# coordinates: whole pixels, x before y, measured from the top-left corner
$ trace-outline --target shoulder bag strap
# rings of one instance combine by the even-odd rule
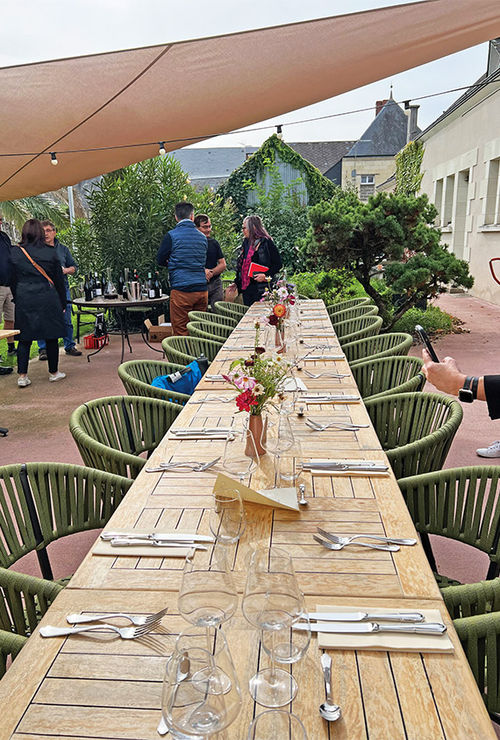
[[[23,247],[20,247],[20,248],[24,254],[32,264],[47,280],[52,286],[54,286],[54,282],[52,280],[41,266],[37,264]]]

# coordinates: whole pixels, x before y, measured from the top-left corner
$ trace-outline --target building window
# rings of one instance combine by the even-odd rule
[[[440,179],[435,182],[435,187],[434,204],[437,211],[437,215],[435,221],[435,226],[439,227],[442,225],[441,218],[442,214],[443,194],[443,179]]]
[[[500,223],[500,158],[489,161],[485,215],[484,224],[496,224]]]
[[[374,194],[375,190],[375,175],[371,174],[360,175],[360,187],[359,196],[362,201],[366,201],[370,196]]]
[[[444,202],[443,217],[441,226],[444,227],[451,226],[452,222],[453,206],[455,182],[455,174],[446,177],[445,184]]]

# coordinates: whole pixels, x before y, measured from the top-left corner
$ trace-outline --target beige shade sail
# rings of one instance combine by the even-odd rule
[[[276,116],[337,95],[485,41],[500,36],[500,0],[427,0],[410,4],[209,38],[0,69],[2,104],[0,112],[0,201],[47,192],[157,155],[159,142],[164,140],[167,151]],[[57,152],[58,166],[51,165],[49,152]]]

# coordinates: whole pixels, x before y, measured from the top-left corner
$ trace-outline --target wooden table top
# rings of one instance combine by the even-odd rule
[[[20,333],[20,329],[0,329],[0,340],[5,339],[7,339],[16,335]]]
[[[420,544],[392,553],[352,546],[336,553],[325,550],[311,539],[317,525],[338,533],[366,532],[405,537],[417,537],[393,474],[381,477],[341,475],[320,476],[303,475],[310,506],[297,512],[247,504],[247,530],[232,552],[235,583],[241,594],[245,581],[246,555],[254,545],[277,544],[291,553],[300,586],[311,610],[320,604],[355,606],[362,610],[378,606],[409,609],[439,608],[456,651],[450,654],[332,650],[334,698],[343,708],[343,717],[330,731],[316,710],[324,695],[315,636],[304,659],[292,667],[300,689],[290,708],[303,720],[310,740],[329,738],[426,739],[496,738],[492,727]],[[0,683],[0,704],[4,709],[1,737],[27,740],[32,737],[157,739],[162,676],[175,634],[189,626],[177,612],[177,594],[181,579],[184,560],[159,556],[143,558],[93,555],[91,551],[42,622],[62,627],[69,612],[128,611],[134,613],[152,613],[168,605],[170,610],[162,625],[173,634],[156,634],[140,641],[106,640],[105,648],[100,640],[79,635],[45,640],[35,633]],[[208,521],[215,475],[223,469],[215,467],[203,473],[149,473],[143,469],[107,528],[209,532]],[[387,460],[372,427],[353,432],[313,432],[304,423],[304,417],[292,416],[292,427],[301,440],[305,459],[315,457]],[[242,687],[243,709],[234,723],[219,738],[244,740],[251,717],[265,708],[254,706],[245,686],[262,658],[256,635],[238,611],[225,627]],[[227,426],[241,423],[232,402],[199,400],[235,398],[229,387],[202,382],[172,427]],[[164,459],[209,461],[223,454],[224,441],[176,439],[169,431],[146,465],[151,468]],[[363,403],[306,404],[305,416],[370,424]],[[309,390],[332,389],[354,394],[357,390],[346,361],[309,362],[306,367],[337,368],[350,376],[340,381],[302,377]],[[247,343],[256,315],[263,314],[263,306],[254,306],[226,342],[231,346]],[[271,487],[273,461],[264,456],[250,483],[256,488]],[[322,303],[310,302],[303,310],[322,315],[327,340],[333,350],[339,346]],[[235,354],[223,348],[208,373],[224,371]],[[201,562],[211,554],[197,551],[195,558]]]

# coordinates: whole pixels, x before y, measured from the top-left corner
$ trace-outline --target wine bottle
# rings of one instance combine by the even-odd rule
[[[91,287],[88,276],[86,275],[85,274],[84,291],[85,301],[89,301],[92,300],[92,294]]]
[[[159,278],[159,274],[157,270],[155,274],[154,288],[155,294],[155,298],[160,298],[162,294],[162,290],[161,285]]]
[[[151,272],[148,272],[147,289],[147,295],[149,299],[153,299],[156,297],[155,292],[154,284],[153,283],[152,276]]]
[[[100,279],[99,279],[97,271],[96,271],[94,276],[95,282],[95,298],[102,297],[102,285]]]

